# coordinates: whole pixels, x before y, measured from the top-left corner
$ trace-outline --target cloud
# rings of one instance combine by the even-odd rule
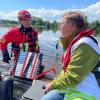
[[[100,1],[95,4],[91,5],[86,8],[80,10],[83,11],[88,17],[89,21],[100,20]]]
[[[51,20],[49,21],[55,20],[59,20],[60,16],[62,16],[64,12],[73,10],[76,11],[81,11],[85,13],[85,14],[88,18],[88,19],[90,22],[96,20],[100,19],[100,1],[96,3],[89,6],[85,8],[81,9],[75,7],[74,9],[68,9],[64,10],[50,9],[43,8],[37,9],[28,9],[28,11],[30,11],[33,17],[34,16],[35,16],[43,18],[45,20]],[[0,18],[3,19],[17,20],[16,15],[18,11],[17,9],[16,11],[12,11],[6,12],[0,11]]]
[[[55,20],[59,19],[59,18],[65,11],[66,10],[60,11],[62,10],[53,9],[49,9],[43,8],[41,9],[28,9],[31,13],[33,16],[37,16],[42,18],[46,20],[47,19],[54,20],[55,18]]]
[[[17,11],[11,11],[3,12],[5,11],[0,11],[0,19],[7,19],[12,20],[16,20]]]

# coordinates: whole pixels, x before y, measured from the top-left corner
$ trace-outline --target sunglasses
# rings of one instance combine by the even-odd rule
[[[25,20],[27,18],[32,18],[31,15],[32,14],[22,14],[24,15],[19,15],[18,18],[20,21]]]

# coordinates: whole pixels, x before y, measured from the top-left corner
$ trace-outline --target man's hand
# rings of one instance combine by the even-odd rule
[[[47,83],[49,84],[45,85],[45,88],[42,90],[46,93],[50,91],[51,89],[52,91],[51,83]]]
[[[3,62],[8,63],[9,63],[9,59],[10,61],[11,59],[7,50],[2,50]]]

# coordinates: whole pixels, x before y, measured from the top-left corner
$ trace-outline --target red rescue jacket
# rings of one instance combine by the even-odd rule
[[[23,44],[24,45],[27,41],[28,45],[28,51],[30,52],[34,52],[38,53],[39,51],[39,45],[37,49],[36,45],[37,47],[38,35],[38,31],[37,33],[34,29],[33,31],[33,27],[32,29],[31,27],[32,31],[27,33],[28,34],[24,34],[23,31],[22,33],[18,27],[13,27],[10,29],[9,30],[6,34],[3,35],[2,39],[6,40],[5,41],[5,43],[0,43],[0,47],[2,51],[5,50],[7,50],[7,47],[8,43],[12,43],[12,49],[15,56],[17,55],[17,49],[20,49],[20,44]]]

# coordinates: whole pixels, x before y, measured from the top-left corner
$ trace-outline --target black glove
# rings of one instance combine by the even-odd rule
[[[3,50],[2,52],[3,60],[4,62],[9,63],[9,59],[10,61],[11,59],[7,50]]]

